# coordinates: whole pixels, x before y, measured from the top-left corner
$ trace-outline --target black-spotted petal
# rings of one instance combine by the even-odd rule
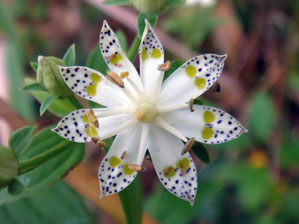
[[[170,124],[178,130],[187,137],[191,138],[195,138],[196,141],[202,142],[208,144],[216,144],[226,142],[234,139],[238,137],[243,133],[247,131],[236,119],[229,114],[222,110],[216,108],[205,106],[195,105],[193,106],[194,112],[191,112],[189,108],[186,108],[174,111],[168,112],[163,114],[163,118]]]
[[[105,106],[113,106],[126,105],[130,102],[127,96],[119,86],[109,81],[100,73],[90,68],[77,66],[71,67],[59,67],[63,78],[70,89],[76,94],[88,100],[90,100]]]
[[[140,67],[140,74],[146,95],[151,98],[151,94],[155,91],[159,92],[160,90],[162,79],[162,72],[158,70],[159,65],[164,64],[164,52],[163,47],[151,26],[146,19],[145,21],[146,25],[144,31],[139,49]]]
[[[176,196],[193,204],[197,190],[197,178],[196,169],[193,161],[189,153],[184,154],[183,156],[181,155],[184,145],[181,140],[162,129],[157,127],[152,127],[150,134],[149,149],[153,162],[156,172],[161,182],[167,190]]]
[[[132,127],[125,130],[117,135],[109,151],[103,160],[99,168],[99,179],[101,190],[101,197],[117,193],[122,190],[130,184],[135,178],[138,172],[130,169],[130,165],[136,166],[140,166],[143,160],[144,155],[146,150],[146,145],[140,148],[141,135],[142,131],[142,125],[138,124],[138,125]],[[143,158],[139,161],[138,157]]]
[[[161,105],[178,104],[188,102],[192,98],[196,98],[202,94],[212,86],[218,79],[222,71],[226,57],[226,55],[205,54],[203,55],[197,56],[189,60],[185,63],[172,74],[167,78],[163,84],[160,96],[159,104]]]
[[[97,116],[98,123],[98,127],[93,124],[92,120],[88,114],[90,109],[83,109],[77,110],[69,114],[60,120],[56,128],[52,130],[62,137],[68,140],[75,142],[80,142],[82,143],[87,142],[91,142],[92,137],[96,137],[101,138],[106,135],[110,133],[115,131],[120,125],[130,120],[130,115],[121,112],[127,111],[120,108],[102,108],[98,109],[94,109],[92,110],[95,116]],[[118,114],[117,115],[105,117],[110,113]],[[119,111],[120,113],[114,113]]]

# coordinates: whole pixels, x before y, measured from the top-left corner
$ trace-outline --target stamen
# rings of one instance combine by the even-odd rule
[[[91,140],[103,149],[106,147],[106,143],[98,138],[96,137],[92,137],[92,139]]]
[[[132,79],[130,79],[129,74],[129,72],[127,76],[125,76],[123,77],[127,79],[127,80],[133,88],[138,95],[140,96],[144,95],[143,94],[139,87],[134,83]],[[125,71],[124,73],[126,73]]]
[[[124,84],[120,77],[115,73],[110,71],[107,71],[107,74],[106,79],[117,85],[122,88],[124,88]]]
[[[184,168],[182,164],[180,164],[180,168],[179,169],[182,176],[184,176],[185,172]]]
[[[194,112],[193,106],[194,102],[194,100],[195,99],[191,98],[188,103],[189,104],[189,108],[191,112]]]
[[[189,140],[184,147],[182,151],[181,155],[183,155],[189,151],[191,149],[195,142],[195,140],[196,139],[193,138],[189,139]]]
[[[187,138],[179,131],[169,124],[162,118],[159,116],[158,115],[154,121],[155,124],[160,127],[164,129],[170,133],[177,137],[185,142],[188,142]]]
[[[156,82],[156,84],[153,89],[151,96],[151,102],[156,103],[158,99],[162,84],[164,75],[164,72],[160,72],[160,73]]]
[[[135,171],[141,171],[142,169],[143,168],[139,165],[128,165],[128,169]]]
[[[149,155],[148,155],[144,158],[147,160],[151,160],[151,156]]]
[[[137,164],[141,164],[144,157],[144,155],[146,148],[147,140],[149,135],[150,127],[149,125],[143,124],[142,127],[140,141],[138,153],[137,160]]]
[[[169,61],[167,61],[163,64],[158,65],[158,70],[161,71],[168,71],[169,70],[171,66],[171,62]]]
[[[129,72],[125,71],[127,72],[121,72],[120,77],[122,79],[126,78],[129,74]]]
[[[113,54],[109,56],[105,56],[105,59],[109,61],[115,57],[117,55]]]
[[[127,153],[127,151],[124,151],[121,156],[122,157],[120,157],[122,161],[125,157]]]
[[[136,125],[137,120],[135,118],[131,118],[133,119],[128,120],[124,123],[119,126],[115,129],[110,132],[107,133],[102,136],[100,136],[102,140],[109,138],[126,129],[134,125],[135,123]]]
[[[92,109],[90,109],[87,113],[88,118],[92,124],[94,126],[98,128],[99,127],[99,123],[97,118],[94,113]]]
[[[164,175],[167,177],[170,172],[171,172],[172,168],[173,167],[167,167],[169,168],[165,171]]]
[[[160,113],[164,113],[175,110],[181,109],[186,107],[189,105],[186,103],[184,104],[177,104],[173,105],[161,106],[156,106],[157,112]]]
[[[107,117],[117,115],[128,113],[131,113],[135,111],[135,108],[125,107],[118,107],[114,108],[110,108],[106,111],[96,111],[97,114],[96,117],[99,118]]]

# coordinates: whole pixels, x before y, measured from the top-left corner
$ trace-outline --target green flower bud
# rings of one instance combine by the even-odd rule
[[[37,78],[37,82],[41,85],[45,87],[48,91],[54,94],[62,97],[67,98],[73,94],[69,88],[68,88],[61,75],[59,68],[59,66],[66,66],[65,62],[62,60],[58,58],[54,57],[49,57],[39,56],[38,59]]]
[[[168,0],[130,0],[130,1],[134,7],[134,8],[140,12],[145,13],[155,13],[161,11],[164,7],[164,6],[167,1]]]
[[[13,180],[13,178],[17,176],[18,174],[18,162],[15,156],[13,151],[2,146],[0,146],[0,188],[5,187]]]

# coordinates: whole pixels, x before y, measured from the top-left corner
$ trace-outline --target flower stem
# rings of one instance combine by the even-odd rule
[[[19,166],[18,171],[19,175],[23,174],[32,170],[38,167],[54,157],[64,151],[65,147],[71,144],[73,142],[68,141],[64,141],[59,144],[55,146],[49,150],[42,153],[30,159],[20,162],[19,161]]]
[[[130,49],[128,51],[127,56],[130,61],[133,61],[136,56],[136,55],[138,51],[139,46],[141,41],[138,35],[138,33],[136,33],[136,35],[134,39],[132,44],[131,45]]]

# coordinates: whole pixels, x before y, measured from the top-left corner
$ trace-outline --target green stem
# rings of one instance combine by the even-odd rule
[[[67,99],[72,103],[75,108],[79,109],[83,108],[81,104],[79,102],[74,95],[71,96]]]
[[[138,33],[137,33],[134,39],[132,44],[131,45],[130,49],[128,51],[127,56],[130,61],[133,61],[137,54],[139,46],[141,41],[138,35]]]
[[[64,141],[49,150],[38,155],[32,158],[25,161],[20,162],[19,165],[19,175],[20,175],[38,167],[54,157],[64,151],[65,147],[71,144],[73,142],[68,141]]]

